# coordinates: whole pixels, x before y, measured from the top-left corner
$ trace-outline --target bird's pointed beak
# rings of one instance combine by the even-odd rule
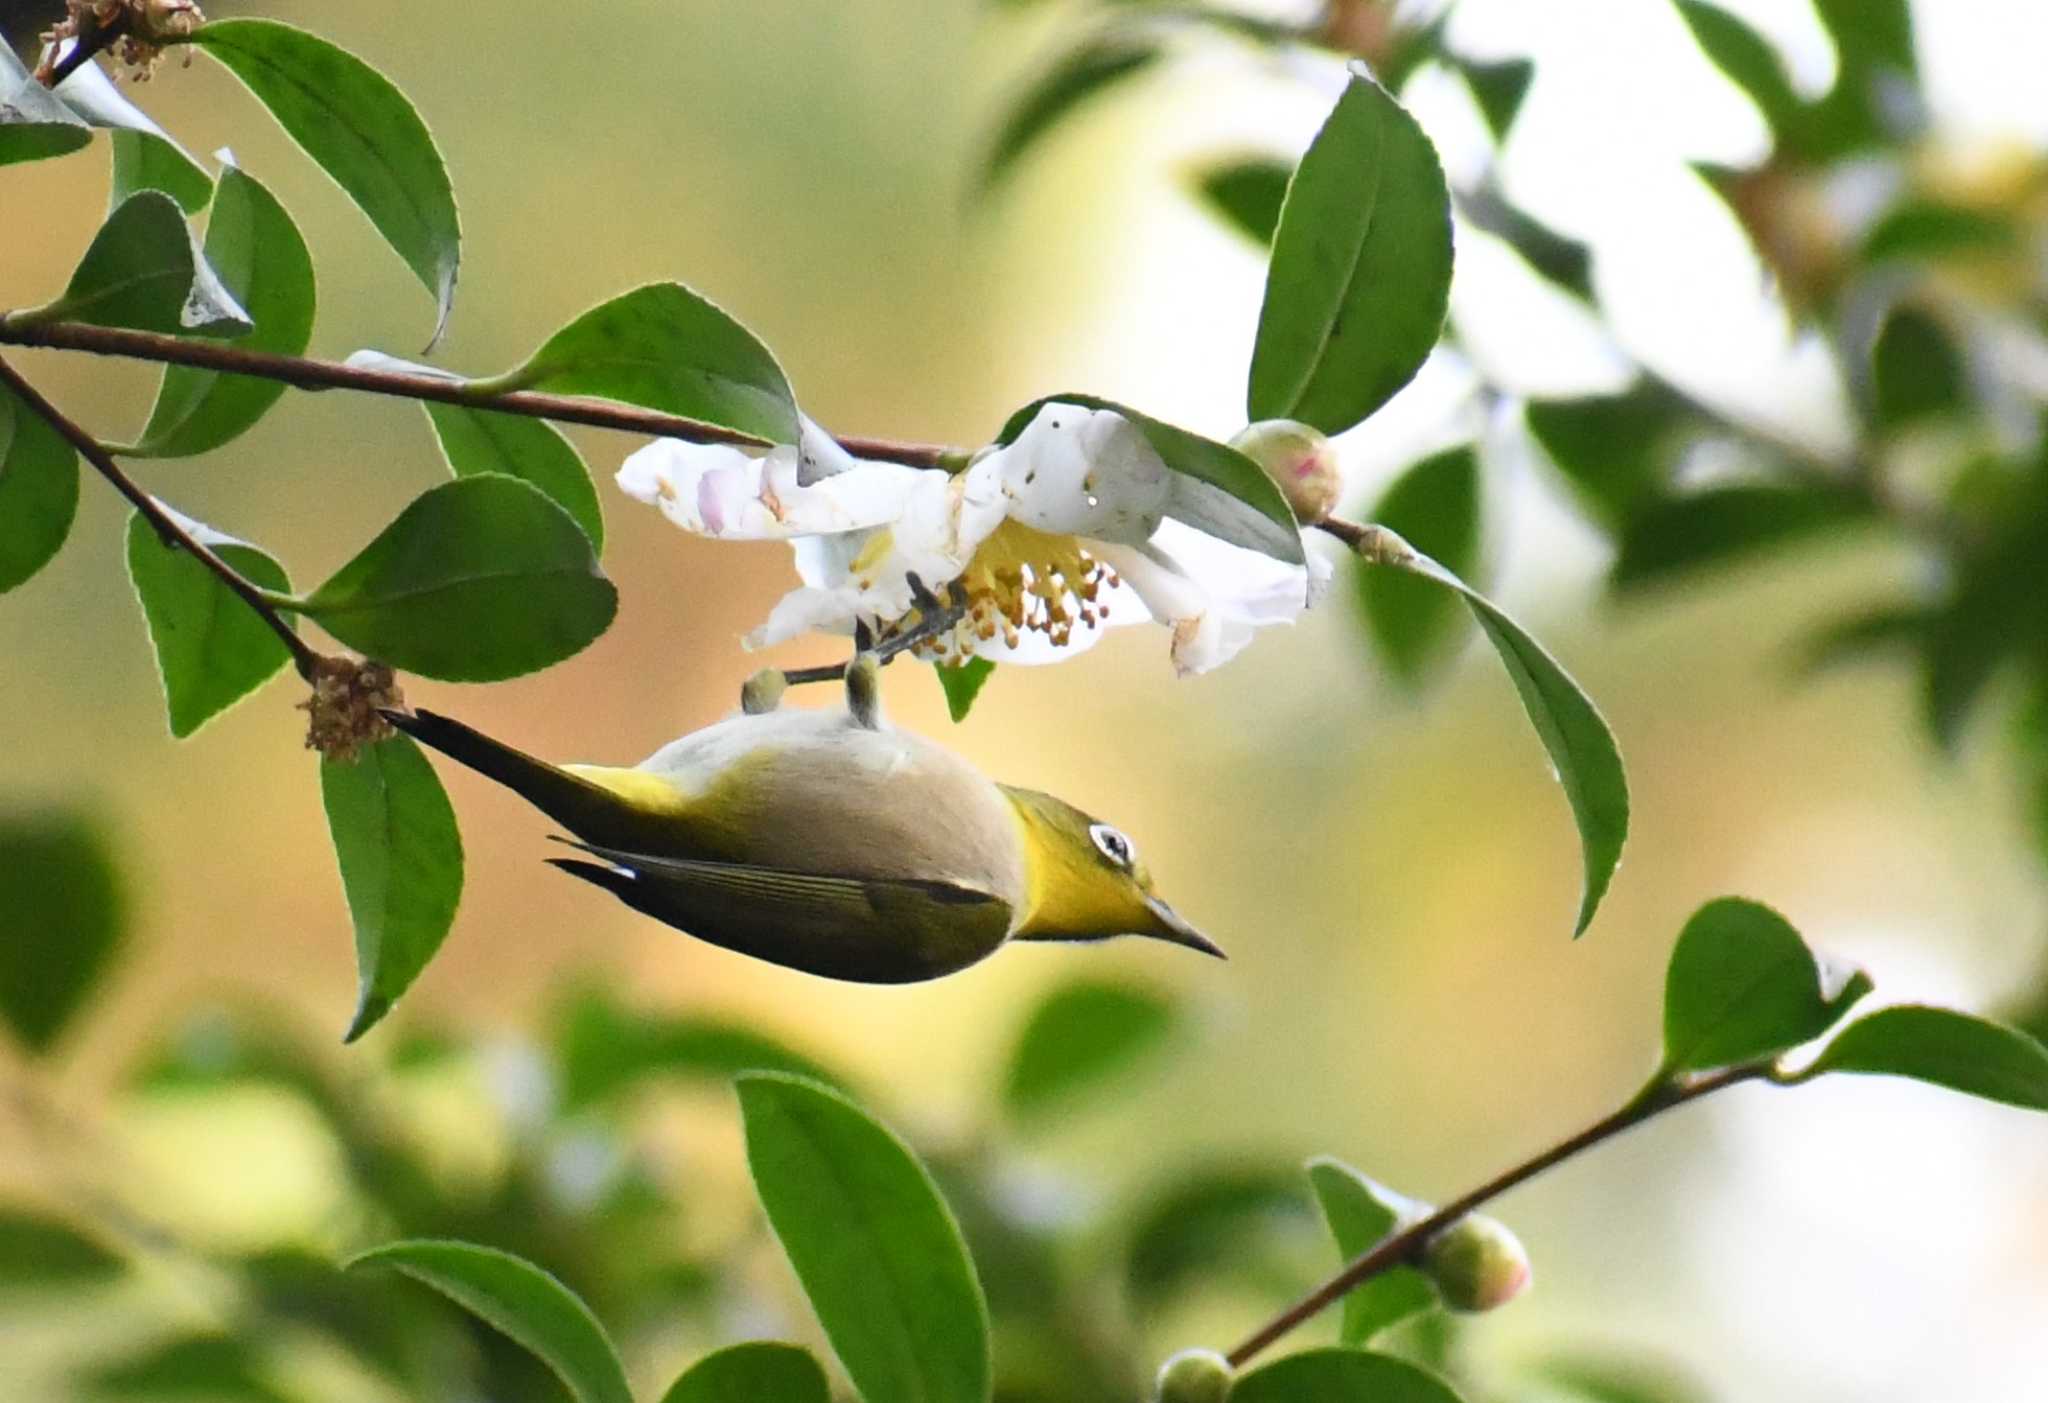
[[[1145,933],[1149,936],[1187,947],[1220,959],[1228,959],[1224,951],[1184,919],[1162,900],[1154,896],[1147,895],[1144,902],[1153,918],[1153,927]]]

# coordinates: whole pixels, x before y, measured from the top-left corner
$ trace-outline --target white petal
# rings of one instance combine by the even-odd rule
[[[664,438],[630,454],[617,474],[617,483],[629,496],[658,506],[673,523],[690,532],[720,539],[773,539],[856,530],[885,523],[897,515],[905,498],[932,474],[899,465],[861,462],[808,486],[799,485],[799,450],[787,444],[757,456],[728,445],[699,445]]]
[[[988,455],[976,467],[999,480],[1010,517],[1042,531],[1134,545],[1144,543],[1159,525],[1171,491],[1170,471],[1136,426],[1114,412],[1061,403],[1046,404],[1012,443]]]
[[[818,631],[844,634],[852,631],[856,613],[849,600],[840,593],[806,586],[787,593],[773,608],[766,622],[748,634],[743,641],[747,649],[768,647],[812,631]]]

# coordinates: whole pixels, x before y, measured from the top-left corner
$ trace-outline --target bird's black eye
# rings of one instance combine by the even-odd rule
[[[1133,865],[1135,854],[1134,846],[1129,838],[1119,830],[1107,824],[1098,823],[1090,826],[1089,833],[1094,843],[1102,854],[1118,867],[1128,869]]]

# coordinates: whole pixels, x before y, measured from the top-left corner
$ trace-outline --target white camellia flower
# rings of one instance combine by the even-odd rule
[[[857,459],[806,418],[800,444],[751,453],[733,447],[660,440],[630,455],[617,475],[620,487],[692,533],[723,540],[789,539],[803,585],[780,600],[747,644],[762,647],[814,630],[846,633],[863,621],[882,639],[918,623],[912,576],[941,596],[949,583],[966,611],[954,629],[917,644],[918,656],[955,664],[977,655],[1000,661],[1049,662],[1091,646],[1110,625],[1156,621],[1172,629],[1172,659],[1183,676],[1228,662],[1263,625],[1291,622],[1307,607],[1329,573],[1326,563],[1295,564],[1235,545],[1166,516],[1176,492],[1175,476],[1136,425],[1114,411],[1052,401],[1007,445],[986,449],[958,474]]]

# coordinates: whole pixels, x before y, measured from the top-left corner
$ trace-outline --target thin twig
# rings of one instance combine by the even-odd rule
[[[48,67],[39,67],[36,76],[47,88],[53,89],[99,53],[109,48],[129,31],[132,14],[125,6],[105,25],[94,24],[78,35],[72,47]]]
[[[388,370],[252,350],[220,342],[68,322],[25,324],[0,315],[0,343],[91,353],[179,365],[282,382],[305,390],[340,389],[442,403],[699,443],[766,446],[766,440],[741,431],[684,417],[602,400],[529,391],[480,392],[461,378]],[[838,441],[855,457],[925,468],[943,467],[958,454],[948,445],[842,436]]]
[[[47,400],[7,362],[0,359],[0,380],[74,447],[148,521],[167,545],[186,552],[212,572],[222,584],[265,622],[286,646],[300,675],[310,681],[322,656],[301,638],[258,588],[192,535],[153,498],[123,472],[101,444]]]
[[[1742,1082],[1771,1076],[1766,1064],[1752,1064],[1724,1069],[1677,1084],[1661,1080],[1654,1081],[1619,1110],[1492,1179],[1413,1224],[1385,1238],[1341,1269],[1338,1273],[1257,1329],[1226,1356],[1233,1367],[1240,1367],[1271,1344],[1375,1275],[1419,1260],[1432,1238],[1482,1205],[1561,1162],[1664,1111]]]
[[[966,610],[949,583],[944,600],[930,591],[914,571],[907,578],[920,619],[916,625],[893,634],[879,643],[857,636],[856,652],[871,652],[879,665],[885,665],[904,652],[954,627]],[[785,671],[783,677],[788,686],[842,680],[846,666],[826,664]]]

